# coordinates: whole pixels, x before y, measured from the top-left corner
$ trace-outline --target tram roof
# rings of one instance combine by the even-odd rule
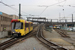
[[[27,21],[23,19],[12,19],[11,22],[16,21],[16,22],[20,20],[23,20],[27,23],[32,23],[34,22]]]

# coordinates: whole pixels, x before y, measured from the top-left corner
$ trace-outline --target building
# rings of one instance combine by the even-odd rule
[[[19,19],[19,17],[15,15],[9,15],[5,13],[1,12],[0,13],[0,32],[3,31],[7,31],[11,30],[11,20],[14,19]],[[21,19],[23,19],[22,16]]]
[[[12,19],[19,19],[19,17],[15,15],[9,15],[12,16]],[[21,16],[20,19],[23,19]]]
[[[19,19],[19,17],[15,15],[9,15],[12,16],[12,19]]]
[[[12,16],[9,15],[5,13],[1,12],[0,13],[0,32],[3,31],[7,31],[11,30],[11,24]]]

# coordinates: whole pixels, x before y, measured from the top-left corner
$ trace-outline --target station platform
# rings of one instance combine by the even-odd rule
[[[58,33],[53,29],[52,28],[52,32],[46,31],[44,28],[43,33],[44,37],[48,40],[58,45],[68,49],[74,49],[74,46],[70,43],[64,40],[63,39],[59,33]]]

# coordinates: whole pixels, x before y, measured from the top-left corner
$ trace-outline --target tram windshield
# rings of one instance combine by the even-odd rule
[[[12,29],[23,29],[23,23],[19,22],[13,22],[12,25]]]

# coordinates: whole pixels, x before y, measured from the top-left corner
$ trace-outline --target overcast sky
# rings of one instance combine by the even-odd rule
[[[40,15],[39,17],[45,17],[49,19],[59,19],[59,15],[60,17],[66,17],[67,18],[72,16],[71,14],[73,13],[75,17],[75,0],[0,0],[5,3],[4,3],[9,5],[17,9],[14,10],[9,7],[8,7],[4,5],[2,3],[0,3],[0,11],[4,12],[4,13],[7,13],[7,14],[14,14],[14,15],[18,15],[19,2],[21,4],[21,10],[23,11],[21,13],[22,15],[28,15],[28,16],[22,16],[23,18],[29,17],[29,14],[31,14],[31,15],[36,15],[36,16],[33,17],[38,17],[37,15]],[[59,5],[62,5],[62,6],[59,6]],[[57,5],[56,3],[58,3]],[[45,11],[43,11],[45,9]],[[71,6],[68,6],[71,5]],[[60,2],[62,2],[60,3]],[[47,6],[49,6],[47,7]],[[65,9],[63,10],[63,9]],[[17,10],[15,11],[15,10]],[[44,12],[42,13],[42,12]],[[44,6],[43,5],[44,5]],[[46,8],[46,9],[45,8]],[[25,13],[26,12],[26,13]]]

